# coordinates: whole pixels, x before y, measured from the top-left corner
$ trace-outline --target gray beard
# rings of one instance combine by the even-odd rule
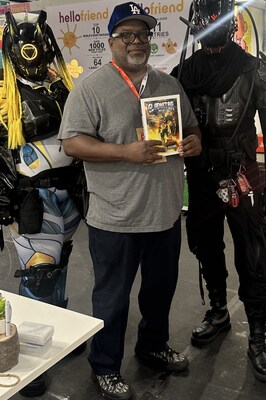
[[[141,65],[145,63],[146,61],[146,56],[144,53],[143,56],[136,56],[128,55],[128,61],[130,65]]]

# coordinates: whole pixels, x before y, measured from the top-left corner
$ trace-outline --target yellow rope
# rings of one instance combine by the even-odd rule
[[[3,62],[4,78],[3,85],[0,92],[0,101],[1,121],[8,131],[8,146],[10,149],[14,149],[25,144],[25,140],[23,135],[21,118],[22,116],[22,112],[21,99],[17,84],[16,76],[14,68],[10,59],[9,58],[5,59],[3,57]]]

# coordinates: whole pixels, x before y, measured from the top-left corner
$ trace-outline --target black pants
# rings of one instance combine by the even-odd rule
[[[90,354],[88,358],[92,368],[97,374],[107,374],[119,372],[124,352],[124,343],[130,299],[130,293],[139,265],[141,269],[141,284],[138,297],[140,311],[142,318],[138,327],[138,345],[149,351],[160,351],[164,349],[169,338],[169,313],[172,300],[176,287],[178,275],[178,267],[181,239],[181,231],[180,218],[172,228],[163,232],[151,233],[117,233],[100,230],[89,226],[89,245],[95,273],[95,284],[92,297],[94,317],[104,319],[104,328],[95,335],[92,341]]]
[[[261,203],[262,181],[256,163],[251,163],[247,169],[247,176],[253,188],[253,192],[240,198],[240,202],[237,208],[230,207],[219,198],[216,193],[218,185],[212,181],[211,174],[203,171],[188,170],[189,202],[189,207],[187,221],[187,229],[189,246],[201,263],[203,276],[206,281],[210,299],[212,304],[212,296],[219,294],[222,298],[226,290],[226,279],[228,275],[226,266],[224,250],[224,221],[226,216],[234,244],[234,256],[235,266],[239,276],[239,297],[243,301],[249,321],[259,318],[266,320],[266,228],[261,215]]]

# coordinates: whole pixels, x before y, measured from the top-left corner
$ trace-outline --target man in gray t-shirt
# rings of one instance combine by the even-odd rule
[[[139,306],[142,317],[138,327],[138,337],[135,352],[140,360],[158,367],[174,371],[180,371],[188,367],[188,359],[169,347],[168,316],[177,281],[180,246],[180,214],[182,209],[184,173],[183,156],[195,156],[201,153],[200,134],[198,124],[189,102],[181,86],[176,79],[149,66],[151,32],[157,21],[134,2],[116,5],[107,28],[110,34],[109,43],[112,53],[112,61],[87,77],[70,93],[65,108],[59,136],[67,154],[84,161],[90,199],[87,217],[90,250],[94,268],[95,282],[92,299],[94,316],[104,320],[104,328],[93,337],[89,361],[102,394],[109,399],[130,399],[132,395],[129,386],[120,375],[128,313],[130,292],[139,264],[141,269],[142,279],[139,297]],[[165,96],[180,94],[183,132],[184,139],[179,144],[179,155],[172,155],[165,158],[159,154],[162,149],[161,140],[140,140],[142,129],[140,98]]]

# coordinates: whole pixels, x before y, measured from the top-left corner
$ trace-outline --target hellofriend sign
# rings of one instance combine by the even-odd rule
[[[87,3],[83,3],[60,6],[47,7],[48,18],[48,22],[53,30],[56,39],[66,61],[69,70],[74,80],[78,80],[111,60],[111,53],[109,49],[108,40],[109,35],[107,28],[108,22],[114,7],[122,1],[113,0],[108,2],[102,1],[91,1]],[[154,35],[151,44],[151,56],[149,62],[154,66],[165,72],[169,73],[176,64],[178,64],[186,27],[178,18],[182,16],[187,19],[189,12],[189,3],[183,0],[173,1],[166,1],[138,3],[147,12],[155,17],[158,22],[154,30]]]

